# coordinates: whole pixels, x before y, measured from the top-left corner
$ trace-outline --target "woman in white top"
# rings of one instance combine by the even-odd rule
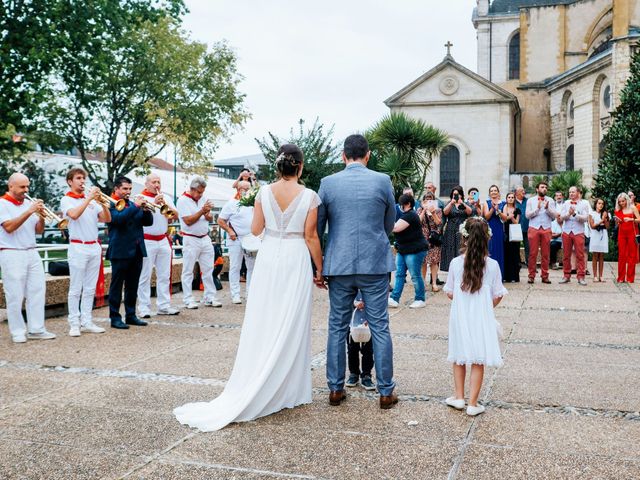
[[[485,366],[502,366],[502,359],[499,343],[499,325],[494,314],[494,307],[498,305],[507,291],[503,286],[500,268],[496,260],[489,257],[488,244],[492,234],[488,224],[482,217],[471,217],[460,228],[463,244],[463,254],[452,260],[444,290],[452,301],[449,323],[448,361],[452,363],[455,388],[455,396],[447,398],[445,402],[451,407],[461,410],[465,407],[464,387],[467,365],[470,366],[470,391],[467,414],[473,416],[480,414],[485,408],[477,403],[482,384]]]
[[[608,253],[609,239],[608,235],[609,221],[609,215],[606,209],[606,205],[604,200],[600,198],[596,198],[594,202],[594,206],[589,216],[588,222],[591,232],[589,247],[589,251],[592,255],[593,276],[594,282],[602,282],[603,267],[604,261],[604,254]]]

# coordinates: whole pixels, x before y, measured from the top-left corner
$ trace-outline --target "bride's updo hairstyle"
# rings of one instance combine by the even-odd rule
[[[466,220],[461,229],[461,233],[463,242],[462,249],[465,255],[461,289],[473,294],[481,289],[485,265],[488,252],[488,244],[490,237],[489,228],[487,222],[480,217],[471,217]]]
[[[299,147],[293,144],[283,144],[278,150],[276,160],[276,168],[279,176],[283,178],[292,177],[297,177],[300,167],[304,160],[303,152]]]

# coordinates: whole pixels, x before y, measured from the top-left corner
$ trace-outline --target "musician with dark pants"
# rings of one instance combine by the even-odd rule
[[[136,308],[137,292],[143,259],[146,255],[146,251],[143,232],[143,226],[152,226],[153,220],[152,213],[142,208],[143,198],[137,196],[134,202],[129,201],[133,182],[127,177],[118,177],[115,181],[113,198],[116,202],[121,199],[125,200],[125,207],[120,212],[113,204],[110,209],[111,221],[108,225],[109,243],[105,258],[110,260],[112,273],[109,294],[109,314],[112,328],[123,329],[128,329],[129,325],[144,326],[148,323],[139,319],[135,315]],[[124,284],[125,323],[119,313],[122,297],[122,290]]]

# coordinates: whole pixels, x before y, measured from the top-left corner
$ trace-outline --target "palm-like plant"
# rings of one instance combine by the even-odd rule
[[[372,128],[366,134],[371,147],[373,160],[369,165],[374,169],[389,175],[397,194],[406,186],[414,187],[414,191],[421,191],[424,186],[427,174],[430,168],[433,156],[437,154],[447,145],[448,137],[446,133],[417,119],[413,119],[402,113],[392,113],[382,119]]]
[[[579,187],[582,191],[585,197],[589,190],[583,183],[583,174],[582,170],[572,170],[570,171],[563,171],[552,177],[550,182],[549,189],[551,192],[562,191],[565,197],[568,198],[568,193],[571,186]]]

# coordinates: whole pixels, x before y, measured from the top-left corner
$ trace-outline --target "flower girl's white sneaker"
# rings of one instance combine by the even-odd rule
[[[479,404],[477,406],[473,406],[471,405],[467,406],[467,412],[466,410],[467,415],[472,416],[476,416],[484,412],[485,411],[485,407]]]
[[[445,403],[449,406],[458,410],[463,410],[465,407],[465,400],[463,399],[457,399],[454,397],[450,397],[445,399]]]

